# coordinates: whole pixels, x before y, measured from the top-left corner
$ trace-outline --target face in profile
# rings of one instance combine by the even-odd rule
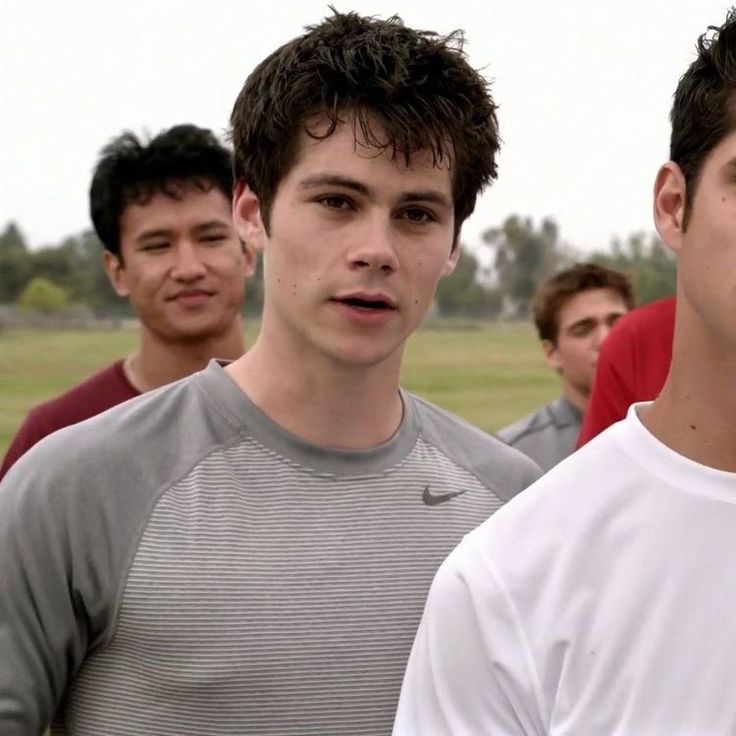
[[[719,361],[725,354],[736,355],[736,130],[725,137],[704,160],[692,199],[688,222],[684,224],[685,180],[678,166],[670,162],[660,169],[655,189],[655,223],[664,241],[678,253],[678,330],[685,331],[679,343],[690,346],[690,357],[717,354]]]
[[[450,170],[435,166],[430,152],[417,152],[408,167],[401,156],[395,157],[355,139],[352,123],[342,124],[328,137],[317,141],[303,134],[296,162],[280,183],[272,206],[268,233],[261,227],[256,198],[246,187],[239,187],[234,207],[243,238],[256,236],[264,253],[265,294],[262,336],[274,336],[294,354],[315,355],[344,364],[371,365],[389,359],[400,361],[403,344],[423,318],[433,298],[439,278],[453,271],[458,249],[453,249],[454,211]]]
[[[117,293],[129,299],[145,330],[167,343],[205,341],[222,335],[238,321],[245,294],[245,278],[253,273],[254,263],[251,250],[244,252],[233,226],[230,201],[215,187],[205,191],[193,186],[184,186],[178,199],[159,192],[143,204],[128,204],[120,219],[121,259],[106,252],[106,270]]]
[[[555,341],[543,341],[543,347],[548,364],[560,373],[563,382],[571,387],[578,394],[585,396],[590,394],[601,345],[615,323],[630,310],[621,295],[616,290],[605,288],[596,288],[579,292],[566,301],[559,310],[557,317],[557,337]]]

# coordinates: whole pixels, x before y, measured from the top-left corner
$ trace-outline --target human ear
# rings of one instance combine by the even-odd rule
[[[103,266],[107,276],[115,292],[121,297],[130,297],[130,292],[127,283],[125,268],[122,259],[106,249],[103,254]]]
[[[684,226],[686,195],[686,182],[683,172],[677,164],[671,161],[661,167],[655,180],[653,209],[655,226],[662,240],[673,250],[677,252],[681,249]]]
[[[247,252],[259,251],[263,249],[263,243],[265,232],[261,216],[259,200],[253,191],[243,181],[239,181],[235,188],[233,199],[233,221],[237,232]]]
[[[441,278],[451,275],[454,271],[460,256],[460,246],[458,241],[453,246],[451,251],[441,270],[440,275]]]
[[[559,352],[556,343],[550,340],[544,339],[541,343],[544,356],[547,363],[550,367],[557,371],[561,371],[561,364],[559,358]]]

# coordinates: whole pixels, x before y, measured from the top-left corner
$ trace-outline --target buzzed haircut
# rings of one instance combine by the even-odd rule
[[[234,105],[231,118],[235,180],[246,182],[259,199],[263,223],[268,230],[270,210],[278,187],[295,162],[302,132],[316,140],[330,136],[340,124],[351,121],[361,140],[409,163],[411,155],[421,150],[431,151],[435,165],[451,163],[456,235],[463,221],[472,213],[478,193],[496,176],[496,157],[500,144],[495,104],[489,93],[489,82],[469,65],[463,50],[463,33],[457,30],[446,36],[407,28],[397,15],[385,20],[345,13],[334,13],[273,53],[252,71]],[[327,131],[319,125],[327,120]]]
[[[725,137],[736,129],[736,8],[731,8],[722,27],[712,26],[697,40],[697,56],[678,83],[670,116],[671,124],[670,159],[678,164],[684,175],[686,183],[686,197],[683,221],[683,230],[687,226],[694,196],[705,159],[709,154]]]
[[[120,217],[129,204],[145,204],[158,192],[176,199],[182,198],[185,187],[192,186],[204,192],[216,187],[230,201],[233,192],[232,157],[230,150],[220,143],[212,131],[189,124],[182,124],[163,131],[149,141],[142,141],[134,133],[127,131],[115,138],[102,149],[93,177],[90,189],[90,212],[95,231],[106,249],[120,258]]]
[[[564,304],[575,295],[593,289],[610,289],[619,294],[629,310],[636,305],[631,282],[627,274],[593,263],[578,263],[570,268],[559,272],[541,283],[533,299],[532,306],[534,321],[540,340],[547,340],[555,344],[558,334],[558,315]]]

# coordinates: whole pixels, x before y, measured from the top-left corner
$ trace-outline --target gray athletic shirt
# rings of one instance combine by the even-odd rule
[[[433,573],[461,538],[540,474],[531,461],[487,435],[414,396],[402,392],[405,418],[389,442],[367,451],[328,450],[302,441],[269,420],[214,361],[205,371],[47,437],[16,464],[0,485],[0,732],[5,736],[39,733],[55,714],[54,731],[72,734],[169,734],[349,735],[390,733],[403,673]]]

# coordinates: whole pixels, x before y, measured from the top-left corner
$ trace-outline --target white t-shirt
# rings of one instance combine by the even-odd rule
[[[540,479],[466,538],[445,561],[435,577],[408,665],[393,736],[551,734],[559,736],[723,736],[736,734],[736,474],[705,467],[673,452],[645,430],[636,413],[642,404],[633,406],[626,417]]]

